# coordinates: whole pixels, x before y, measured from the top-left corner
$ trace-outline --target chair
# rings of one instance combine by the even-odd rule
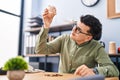
[[[99,41],[103,46],[105,49],[105,43],[103,41]]]

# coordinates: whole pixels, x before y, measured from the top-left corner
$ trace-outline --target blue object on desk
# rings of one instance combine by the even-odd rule
[[[105,80],[105,77],[102,75],[94,75],[92,76],[80,77],[75,78],[73,79],[69,79],[72,80]]]

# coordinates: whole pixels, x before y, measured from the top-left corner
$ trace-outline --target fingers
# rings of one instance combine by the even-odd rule
[[[74,74],[77,75],[81,75],[81,73],[83,73],[85,69],[85,66],[83,65],[79,67],[78,67],[75,72]]]
[[[53,19],[56,14],[56,8],[54,6],[50,6],[50,4],[44,11],[42,15],[44,24],[44,28],[45,27],[49,28],[51,23]]]
[[[84,76],[91,75],[95,75],[95,74],[92,69],[89,68],[85,65],[81,65],[83,66],[78,67],[75,72],[74,74],[77,75]]]
[[[44,10],[43,15],[44,19],[45,17],[50,19],[51,18],[52,19],[56,14],[56,8],[53,6],[50,5]]]
[[[43,16],[47,15],[48,14],[48,10],[47,7],[44,11]]]
[[[50,16],[53,18],[56,14],[56,8],[53,6],[50,5],[47,7],[49,15]]]

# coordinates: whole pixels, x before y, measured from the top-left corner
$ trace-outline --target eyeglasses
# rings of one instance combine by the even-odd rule
[[[90,37],[91,34],[90,33],[86,33],[82,32],[80,28],[76,25],[74,25],[75,29],[75,31],[77,34],[82,33],[82,34],[89,35]]]

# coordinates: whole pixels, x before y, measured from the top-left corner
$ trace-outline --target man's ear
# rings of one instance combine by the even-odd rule
[[[87,36],[87,39],[88,41],[92,39],[94,37],[92,36]]]

